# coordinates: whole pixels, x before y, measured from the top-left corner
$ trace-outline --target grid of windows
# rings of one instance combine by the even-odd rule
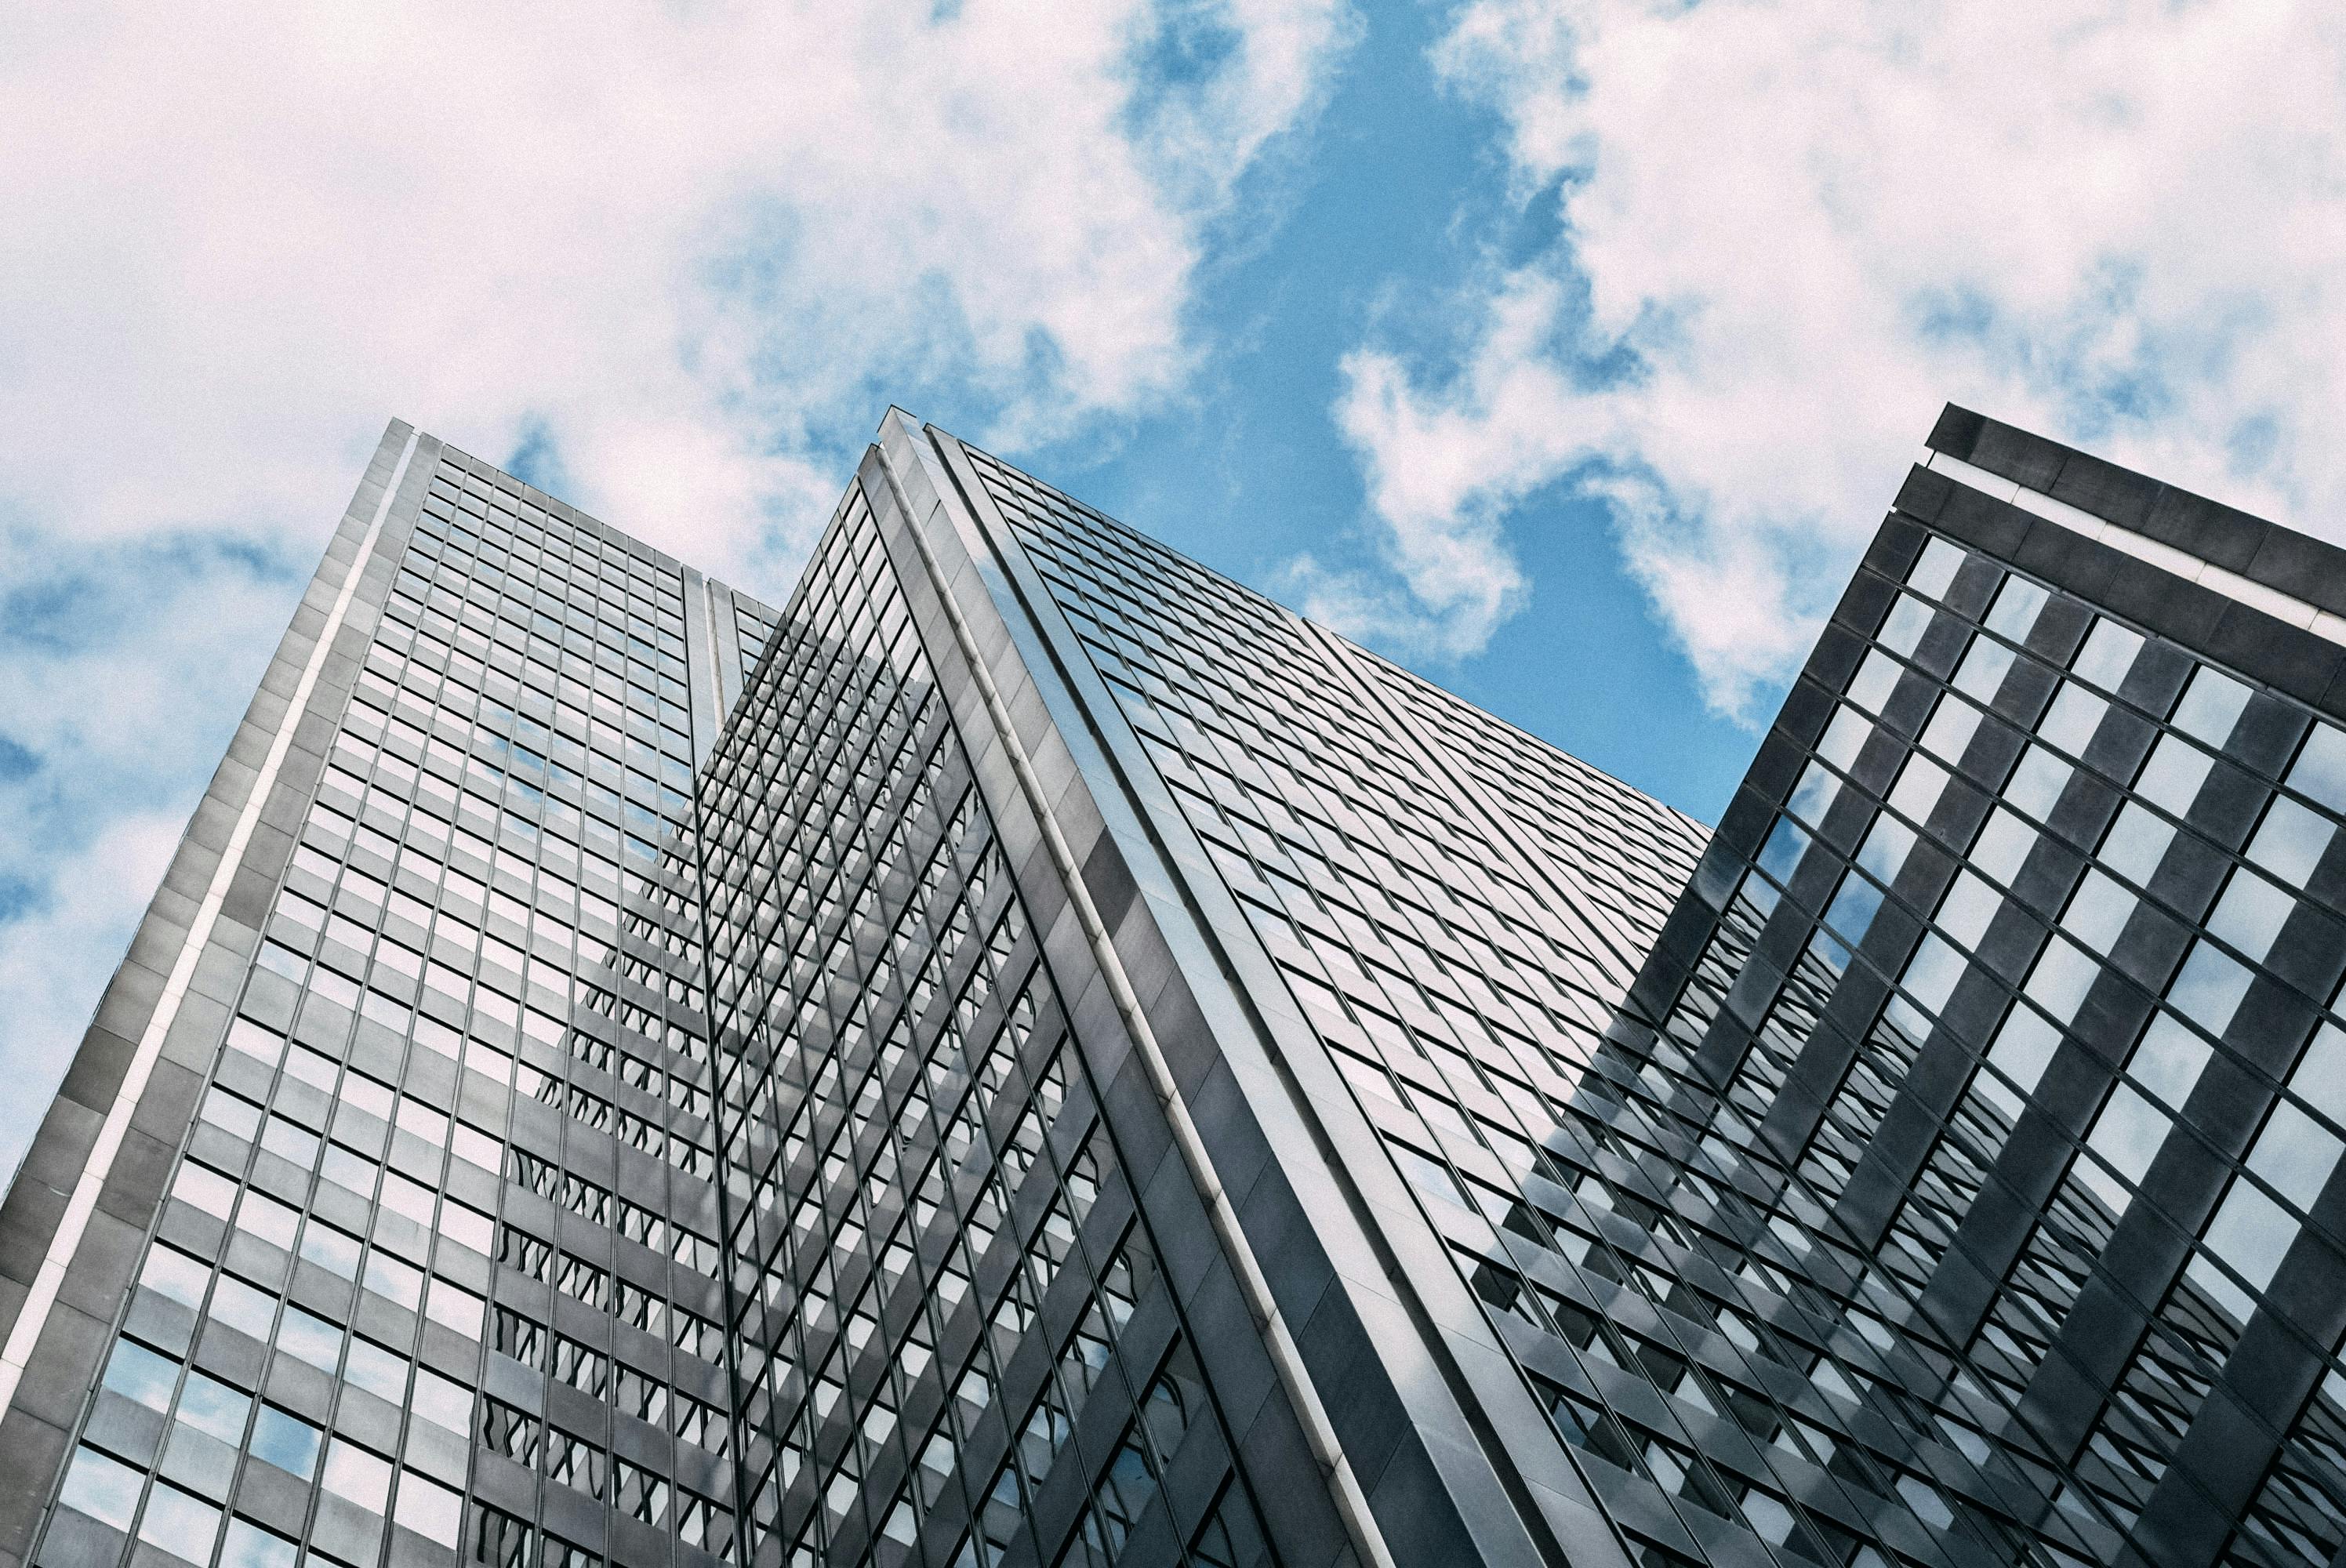
[[[566,1488],[648,1526],[634,1561],[726,1557],[730,1401],[719,1361],[712,1111],[686,868],[660,849],[691,806],[691,747],[681,575],[676,565],[444,449],[395,550],[397,562],[250,965],[66,1470],[43,1561],[102,1561],[124,1536],[195,1564],[250,1565],[450,1561],[471,1554],[463,1500],[530,1551],[538,1520],[562,1516],[577,1549],[621,1554],[598,1522],[562,1510],[550,1489]],[[737,599],[738,634],[751,658],[771,623]],[[627,1398],[610,1406],[615,1363]]]
[[[749,1554],[789,1563],[916,1561],[986,1566],[1017,1559],[1105,1563],[1149,1516],[1157,1481],[1206,1406],[1078,1051],[860,491],[851,492],[708,772],[696,840],[705,878],[731,1231]],[[1260,1534],[1242,1491],[1228,1487],[1214,1508],[1154,1524],[1200,1563],[1260,1561]],[[1079,1513],[1038,1506],[1054,1492],[1092,1497]],[[1100,1418],[1137,1409],[1120,1431]],[[1198,1451],[1227,1445],[1209,1429]]]

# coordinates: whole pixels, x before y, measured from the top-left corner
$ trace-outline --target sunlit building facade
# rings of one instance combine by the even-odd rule
[[[2346,1219],[2333,1170],[2346,1146],[2346,556],[2065,448],[1950,408],[1875,539],[1717,833],[943,433],[891,412],[786,606],[771,609],[403,424],[392,426],[0,1213],[0,1568],[454,1568],[1108,1565],[2326,1563],[2346,1541]]]

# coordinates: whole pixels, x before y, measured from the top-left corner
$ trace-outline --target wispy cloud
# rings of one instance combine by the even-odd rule
[[[1200,257],[1265,145],[1309,117],[1347,32],[1339,0],[1124,0],[1064,8],[978,0],[958,5],[301,5],[263,2],[234,7],[0,7],[0,199],[9,215],[0,294],[0,1063],[54,1074],[169,850],[155,825],[183,820],[386,416],[399,413],[478,453],[562,476],[567,498],[748,586],[782,590],[888,396],[950,378],[974,433],[1011,444],[1134,413],[1178,392],[1201,351],[1188,325]],[[151,594],[134,605],[100,585],[124,573]]]
[[[2346,529],[2346,460],[2335,440],[2346,406],[2346,18],[2336,8],[2249,0],[2178,5],[2126,0],[1841,5],[1814,0],[1479,0],[1461,10],[1434,62],[1454,89],[1490,110],[1516,206],[1474,276],[1459,281],[1436,342],[1374,336],[1350,357],[1339,418],[1361,458],[1392,568],[1372,605],[1406,607],[1443,647],[1472,650],[1520,600],[1507,533],[1525,498],[1559,484],[1608,503],[1629,565],[1722,710],[1754,718],[1758,697],[1791,670],[1942,401],[1954,399],[2320,532]],[[1518,237],[1545,222],[1556,238],[1524,255]]]

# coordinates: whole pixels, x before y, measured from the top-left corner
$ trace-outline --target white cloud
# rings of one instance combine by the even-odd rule
[[[0,1097],[0,1173],[12,1172],[91,1013],[177,843],[194,795],[216,763],[301,588],[298,580],[214,542],[165,536],[70,548],[26,529],[0,531],[0,1066],[18,1090]]]
[[[13,230],[0,280],[0,462],[18,503],[86,531],[255,520],[315,535],[322,504],[346,493],[352,456],[393,412],[497,456],[531,420],[548,427],[586,504],[678,548],[739,566],[802,535],[837,489],[831,464],[803,468],[811,437],[848,417],[861,436],[892,379],[946,361],[1015,427],[1039,430],[1140,404],[1175,386],[1191,355],[1180,322],[1201,232],[1264,141],[1309,108],[1341,22],[1333,0],[1250,0],[1218,15],[1234,44],[1217,67],[1181,91],[1156,90],[1136,63],[1165,20],[1140,0],[1066,8],[974,0],[933,20],[905,5],[324,6],[15,8],[0,79],[0,186]]]
[[[1758,693],[1791,672],[1943,401],[1953,400],[2319,533],[2346,529],[2346,453],[2334,440],[2346,401],[2346,15],[2335,8],[2252,0],[1839,5],[1806,0],[1478,0],[1459,13],[1434,61],[1453,87],[1496,113],[1503,157],[1526,214],[1561,218],[1561,238],[1529,260],[1493,261],[1459,289],[1452,356],[1431,364],[1380,340],[1352,355],[1338,416],[1361,456],[1400,578],[1451,647],[1476,647],[1516,601],[1501,521],[1530,493],[1560,481],[1613,500],[1627,558],[1720,708],[1749,717]],[[1454,563],[1478,550],[1494,585],[1478,597],[1460,588]]]
[[[1178,392],[1199,351],[1183,330],[1196,270],[1246,170],[1315,107],[1348,26],[1341,0],[1118,0],[1066,7],[1000,0],[925,5],[295,5],[0,6],[0,735],[42,761],[0,795],[0,1063],[56,1061],[127,937],[137,902],[78,879],[74,868],[117,863],[151,813],[183,820],[386,418],[396,413],[493,460],[542,431],[578,504],[754,590],[784,591],[889,395],[923,374],[966,389],[984,437],[1011,443],[1145,410]],[[43,676],[98,700],[79,715],[29,690],[35,656],[4,636],[22,608],[107,569],[178,575],[144,611],[87,615]],[[87,963],[37,985],[41,952],[60,942]],[[1150,59],[1201,37],[1212,47],[1169,80]],[[241,565],[200,541],[241,541]],[[32,912],[8,917],[11,877]]]

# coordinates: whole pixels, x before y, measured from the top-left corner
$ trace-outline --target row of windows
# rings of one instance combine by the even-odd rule
[[[607,558],[596,552],[569,550],[554,535],[518,531],[504,523],[487,520],[436,490],[426,496],[412,538],[407,562],[429,580],[435,562],[462,590],[477,585],[552,608],[557,616],[570,606],[633,631],[654,651],[667,645],[653,639],[675,637],[679,654],[683,625],[680,574],[627,556]]]
[[[565,509],[550,510],[517,494],[507,477],[484,468],[467,473],[467,460],[449,452],[433,476],[423,506],[427,514],[446,520],[462,512],[471,520],[465,526],[488,529],[486,536],[502,547],[512,547],[526,561],[546,560],[583,572],[598,570],[607,577],[625,571],[645,585],[674,585],[676,573],[648,547]]]

